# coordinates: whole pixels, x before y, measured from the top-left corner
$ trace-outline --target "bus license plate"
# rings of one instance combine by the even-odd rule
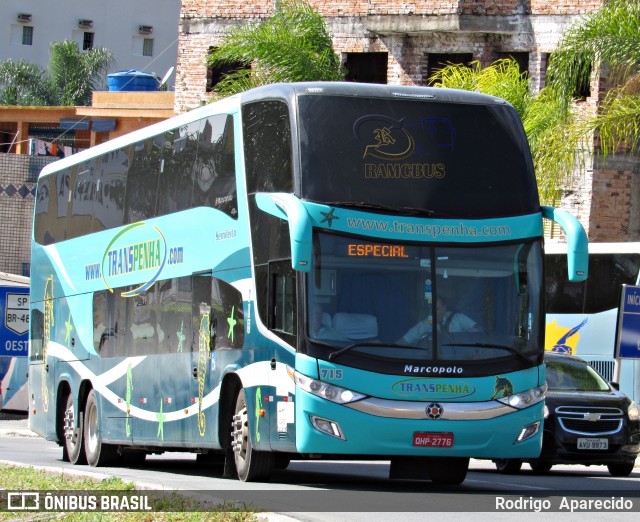
[[[577,438],[577,449],[592,450],[608,450],[608,439],[604,438]]]
[[[413,436],[413,446],[422,447],[453,447],[454,441],[454,434],[443,432],[439,433],[429,432],[415,432]]]

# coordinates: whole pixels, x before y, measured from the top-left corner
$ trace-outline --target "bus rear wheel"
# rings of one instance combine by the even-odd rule
[[[104,444],[101,440],[99,434],[99,419],[96,392],[92,389],[87,397],[84,420],[84,439],[85,451],[88,464],[95,467],[110,465],[115,459],[117,455],[115,446]]]
[[[87,463],[83,445],[84,440],[83,433],[83,423],[78,421],[75,414],[73,397],[70,392],[67,399],[62,421],[63,425],[64,442],[63,459],[66,455],[70,463],[79,465]]]
[[[236,401],[235,412],[232,422],[231,438],[235,464],[238,477],[241,481],[246,482],[268,480],[273,468],[273,455],[269,452],[262,452],[254,449],[251,442],[249,417],[245,392],[242,388],[238,394]]]

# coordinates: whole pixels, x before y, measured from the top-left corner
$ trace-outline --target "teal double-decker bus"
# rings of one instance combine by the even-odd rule
[[[292,459],[390,459],[390,476],[454,484],[464,481],[470,458],[527,458],[539,455],[544,394],[543,216],[558,221],[567,232],[570,281],[586,278],[586,236],[578,221],[562,211],[540,205],[529,149],[516,111],[505,101],[475,93],[422,87],[328,83],[266,85],[197,109],[45,166],[39,178],[33,233],[31,285],[30,427],[63,447],[63,457],[77,464],[138,463],[150,452],[193,451],[202,462],[225,462],[225,470],[245,481],[264,480]]]

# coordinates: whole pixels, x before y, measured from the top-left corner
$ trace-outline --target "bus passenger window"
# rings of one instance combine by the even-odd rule
[[[212,303],[211,311],[212,321],[211,336],[212,340],[211,349],[230,348],[242,348],[244,343],[244,314],[242,294],[231,285],[219,279],[213,278],[211,303]]]
[[[269,326],[272,330],[289,342],[293,342],[292,336],[297,335],[297,325],[296,284],[294,271],[291,267],[291,260],[281,261],[269,263],[270,279],[270,285],[269,289],[270,295]]]
[[[114,295],[108,295],[106,291],[94,293],[93,300],[93,333],[94,347],[97,353],[102,357],[113,357],[117,355],[117,324],[114,314]]]
[[[35,220],[34,235],[36,242],[45,245],[53,243],[55,239],[52,233],[48,228],[54,221],[50,215],[49,217],[50,205],[56,206],[55,193],[51,195],[51,190],[56,190],[50,188],[50,182],[55,181],[55,177],[50,176],[39,181],[37,189],[37,193],[35,207]]]

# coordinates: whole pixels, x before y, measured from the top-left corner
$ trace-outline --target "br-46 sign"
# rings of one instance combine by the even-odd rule
[[[6,293],[5,320],[5,327],[19,335],[21,335],[27,332],[29,328],[29,295],[22,293]]]

